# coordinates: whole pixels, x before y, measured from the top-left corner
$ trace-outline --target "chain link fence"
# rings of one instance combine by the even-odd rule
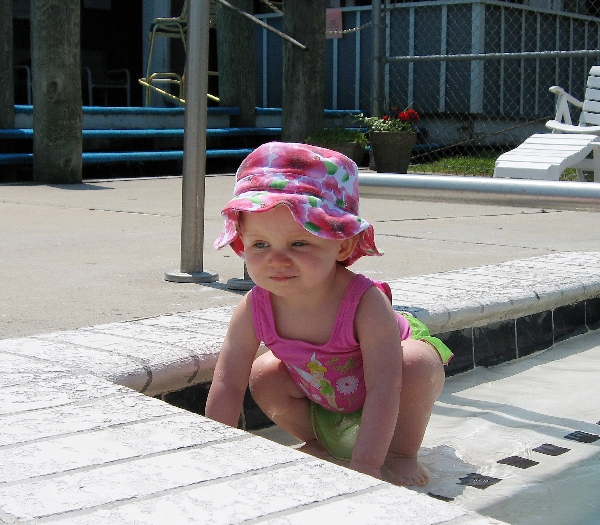
[[[497,1],[452,0],[387,5],[381,14],[385,20],[385,66],[383,70],[383,106],[413,107],[421,114],[419,143],[413,155],[411,170],[425,172],[438,171],[469,175],[492,175],[495,158],[503,152],[515,147],[535,132],[547,132],[543,124],[554,116],[554,96],[547,88],[557,84],[583,101],[588,71],[600,55],[600,19],[563,11],[550,0],[543,8]]]
[[[583,101],[588,70],[600,60],[600,17],[583,14],[586,4],[577,0],[522,0],[518,3],[490,0],[433,0],[417,2],[382,3],[379,25],[372,18],[373,8],[368,6],[342,8],[344,34],[327,40],[325,95],[327,109],[357,109],[369,115],[375,106],[382,113],[391,107],[412,108],[421,114],[418,143],[414,149],[409,171],[425,173],[448,173],[466,175],[492,175],[495,160],[500,154],[517,146],[534,133],[549,132],[543,124],[554,116],[555,99],[549,88],[554,85],[560,86],[577,98]],[[281,107],[281,42],[263,30],[256,36],[258,104],[267,107]],[[373,101],[373,33],[380,25],[379,95]],[[266,22],[281,29],[281,15],[263,15]]]

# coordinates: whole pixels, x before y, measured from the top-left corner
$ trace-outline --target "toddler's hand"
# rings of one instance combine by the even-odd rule
[[[378,479],[382,479],[381,469],[369,464],[351,461],[349,467],[350,469],[369,475]]]

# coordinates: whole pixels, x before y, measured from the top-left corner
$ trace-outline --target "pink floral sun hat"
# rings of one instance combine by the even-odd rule
[[[359,196],[357,166],[352,160],[338,152],[306,144],[271,142],[261,146],[246,157],[237,171],[233,197],[220,212],[225,220],[223,230],[213,245],[218,250],[229,244],[237,254],[243,257],[244,247],[238,233],[240,212],[264,212],[280,205],[287,206],[297,223],[316,236],[329,239],[346,239],[358,234],[358,242],[354,251],[342,264],[348,266],[364,255],[382,255],[375,246],[373,226],[358,216]]]

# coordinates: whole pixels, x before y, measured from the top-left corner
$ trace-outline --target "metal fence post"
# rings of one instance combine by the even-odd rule
[[[381,0],[377,0],[372,2],[371,20],[372,18],[372,71],[371,94],[371,105],[370,110],[371,116],[379,116],[381,109],[381,26]]]
[[[184,143],[182,197],[181,260],[181,271],[166,272],[165,280],[175,282],[215,282],[218,278],[218,274],[203,269],[204,217],[206,157],[206,142],[207,108],[206,95],[208,87],[208,67],[209,21],[210,9],[209,0],[195,0],[190,3],[188,22],[188,41],[186,61],[187,78],[185,95],[186,103],[184,126]]]

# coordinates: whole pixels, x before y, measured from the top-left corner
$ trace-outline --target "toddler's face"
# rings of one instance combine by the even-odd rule
[[[244,244],[245,258],[248,272],[255,283],[276,294],[284,294],[303,291],[322,284],[335,270],[338,261],[345,259],[353,248],[355,240],[333,240],[320,238],[310,233],[297,223],[288,208],[284,204],[265,212],[241,212],[239,221],[241,238]]]

